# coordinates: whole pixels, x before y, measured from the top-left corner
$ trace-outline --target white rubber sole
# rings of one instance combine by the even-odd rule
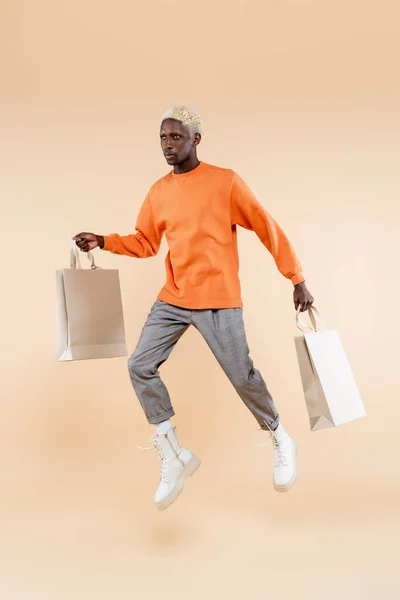
[[[273,481],[273,486],[275,490],[276,491],[282,493],[289,491],[293,486],[295,483],[297,479],[298,470],[297,467],[297,450],[296,445],[292,439],[293,445],[293,452],[292,456],[295,466],[294,473],[290,481],[283,485],[279,485],[274,482],[276,481]]]
[[[178,480],[176,485],[170,494],[161,502],[155,504],[160,511],[164,510],[174,503],[183,491],[185,480],[189,477],[193,476],[194,474],[200,466],[201,462],[199,458],[192,453],[192,457],[183,470]]]

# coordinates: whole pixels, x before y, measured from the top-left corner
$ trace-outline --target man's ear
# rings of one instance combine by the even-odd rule
[[[195,133],[194,136],[194,144],[197,145],[200,143],[201,139],[201,134],[199,133]]]

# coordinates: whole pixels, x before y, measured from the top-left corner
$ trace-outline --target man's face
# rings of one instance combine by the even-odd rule
[[[162,122],[160,132],[161,147],[164,155],[169,165],[178,165],[183,163],[189,158],[191,154],[196,152],[196,147],[200,140],[200,135],[198,134],[191,135],[190,130],[179,121],[172,119],[167,119]]]

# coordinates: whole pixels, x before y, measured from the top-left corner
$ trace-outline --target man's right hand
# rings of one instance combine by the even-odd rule
[[[91,233],[86,232],[82,232],[71,238],[76,241],[77,246],[79,247],[81,251],[86,252],[90,251],[97,247],[104,248],[104,240],[103,236],[98,235]]]

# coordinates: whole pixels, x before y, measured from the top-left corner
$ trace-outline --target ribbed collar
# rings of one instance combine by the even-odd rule
[[[185,181],[191,179],[195,177],[204,170],[205,166],[204,162],[200,161],[200,164],[194,169],[186,173],[176,174],[173,170],[170,172],[172,179],[174,179],[178,181]]]

